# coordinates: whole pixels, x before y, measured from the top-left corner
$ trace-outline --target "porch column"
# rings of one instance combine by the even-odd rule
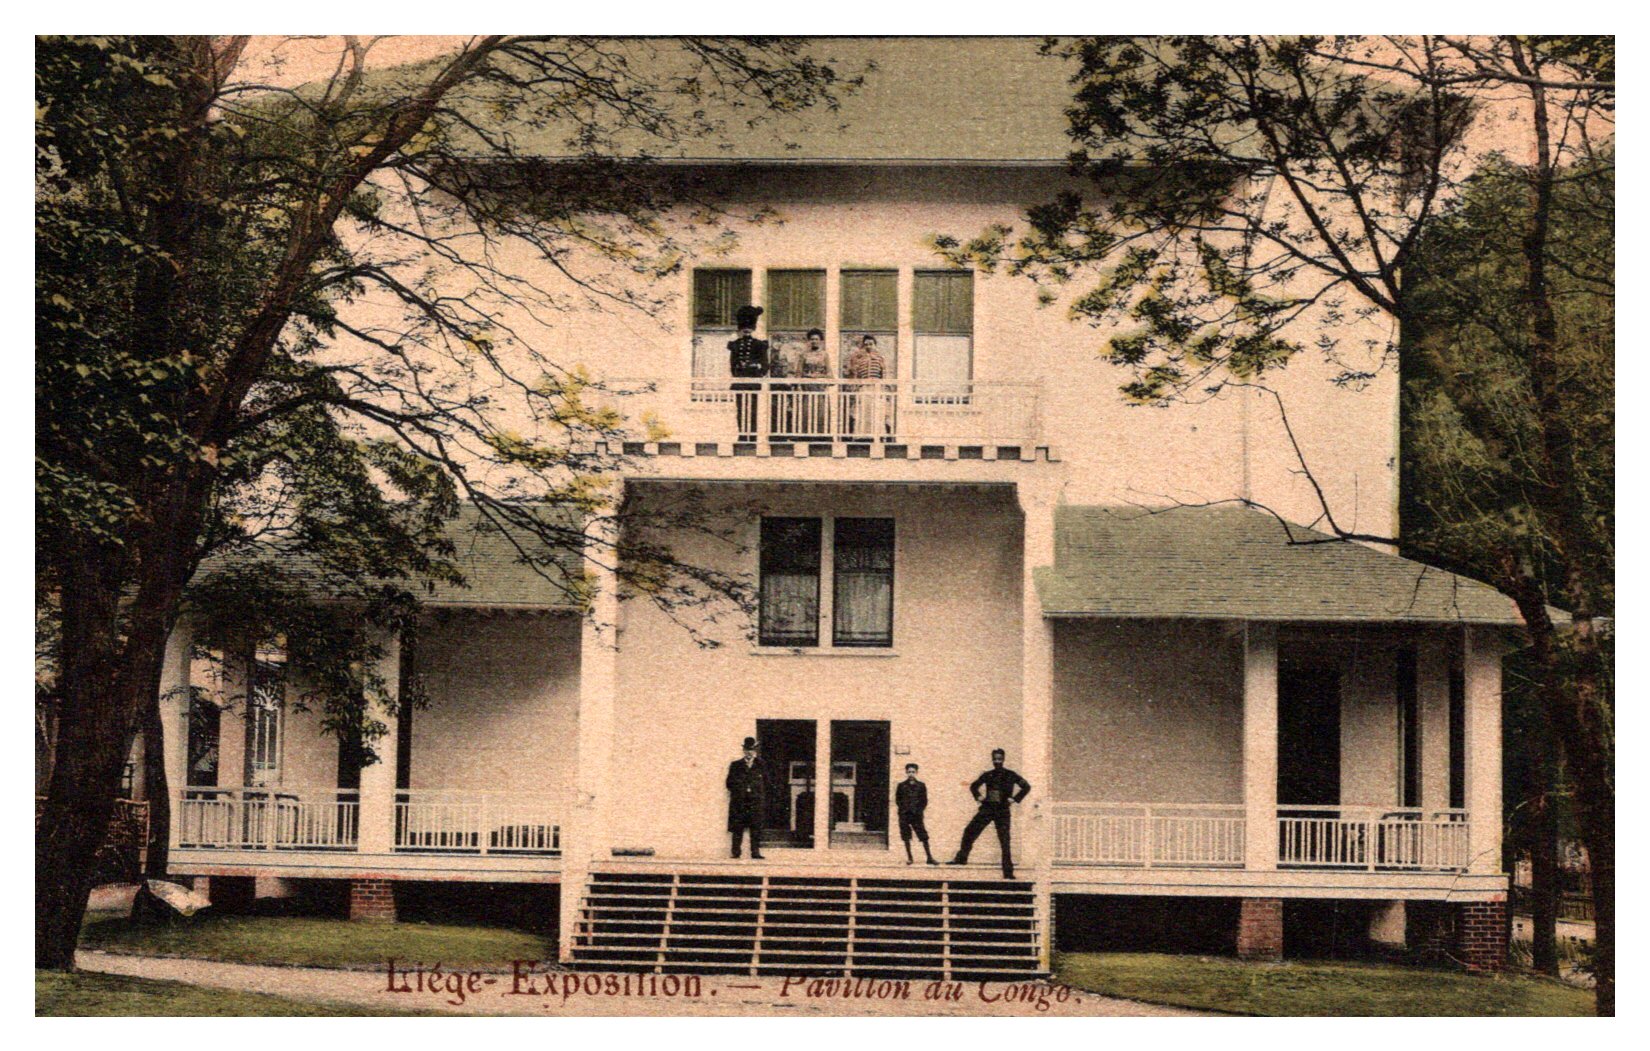
[[[820,718],[815,722],[816,732],[815,786],[813,796],[813,823],[814,833],[812,851],[823,852],[829,848],[833,777],[830,751],[831,741],[831,722],[829,718]]]
[[[1053,775],[1052,767],[1053,625],[1044,615],[1035,579],[1036,570],[1054,565],[1057,491],[1048,485],[1019,486],[1019,499],[1023,515],[1022,586],[1022,713],[1021,754],[1016,767],[1033,788],[1014,820],[1013,845],[1017,864],[1032,874],[1038,906],[1044,923],[1039,945],[1039,969],[1050,969],[1053,937],[1052,881]]]
[[[563,826],[561,905],[559,912],[559,950],[562,961],[570,958],[592,862],[608,849],[611,773],[618,674],[620,619],[617,566],[618,528],[612,517],[594,519],[587,524],[586,572],[591,576],[591,592],[582,627],[579,676],[580,680],[574,796]],[[615,508],[623,504],[622,481],[613,501]]]
[[[359,782],[358,852],[365,854],[390,854],[394,847],[396,776],[396,758],[398,746],[398,720],[391,710],[398,696],[400,677],[400,639],[393,631],[380,640],[384,650],[375,670],[384,682],[390,706],[374,706],[371,716],[386,725],[386,732],[371,743],[379,761],[361,767]]]
[[[159,702],[161,714],[162,740],[158,742],[145,742],[146,747],[162,748],[167,791],[172,800],[181,799],[180,790],[186,786],[188,777],[187,760],[189,725],[190,654],[192,645],[192,624],[184,617],[180,616],[167,640],[159,687]],[[181,808],[174,803],[171,808],[171,846],[176,847],[181,824]],[[146,793],[152,793],[153,787],[145,785]]]
[[[1428,810],[1441,810],[1449,807],[1449,667],[1448,640],[1434,631],[1419,642],[1417,662],[1420,728],[1421,791],[1419,805]]]
[[[1274,624],[1250,621],[1244,624],[1243,769],[1245,813],[1245,869],[1263,871],[1276,869],[1278,861],[1277,772],[1278,759],[1277,634]]]
[[[1465,802],[1468,813],[1468,871],[1475,873],[1500,873],[1502,869],[1502,725],[1501,664],[1504,646],[1493,628],[1468,627],[1463,632]]]

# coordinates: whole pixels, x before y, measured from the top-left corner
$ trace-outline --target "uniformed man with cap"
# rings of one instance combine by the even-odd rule
[[[756,339],[753,335],[757,320],[763,312],[762,308],[748,305],[736,309],[735,317],[738,336],[727,344],[730,355],[730,375],[736,379],[761,379],[769,374],[769,345],[767,341]],[[737,427],[740,442],[754,442],[757,437],[757,401],[760,384],[734,382],[732,386],[736,405]]]
[[[732,857],[737,858],[741,856],[742,833],[748,828],[752,859],[761,859],[760,834],[766,811],[766,771],[758,756],[758,743],[754,737],[746,737],[743,743],[743,757],[731,762],[725,783],[729,793],[728,828],[732,838]]]

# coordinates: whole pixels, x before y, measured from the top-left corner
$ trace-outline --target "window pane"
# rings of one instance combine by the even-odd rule
[[[821,520],[816,518],[763,518],[761,525],[759,642],[763,645],[818,646],[819,598],[819,572],[822,548]]]
[[[913,321],[915,330],[920,333],[949,334],[971,334],[973,314],[972,272],[924,272],[915,274],[913,309]]]
[[[749,305],[751,298],[751,273],[747,270],[701,270],[694,270],[694,329],[714,328],[733,329],[735,322],[735,311],[741,306]]]
[[[897,303],[897,273],[892,271],[846,271],[842,274],[841,295],[841,327],[844,331],[890,333],[897,331],[898,325]]]
[[[892,607],[894,544],[894,523],[892,519],[864,519],[844,518],[836,520],[833,550],[835,563],[833,590],[833,644],[839,646],[890,646],[892,642]]]
[[[768,272],[768,329],[769,333],[805,331],[810,328],[823,328],[825,323],[825,273],[821,270],[775,270]]]

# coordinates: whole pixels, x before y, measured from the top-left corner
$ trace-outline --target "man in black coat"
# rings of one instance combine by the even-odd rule
[[[754,337],[757,320],[763,312],[762,308],[748,305],[735,310],[738,337],[727,344],[730,356],[730,375],[736,378],[759,379],[769,375],[769,343]],[[757,393],[761,384],[736,382],[731,385],[735,398],[738,436],[739,442],[754,442],[757,437]]]
[[[910,844],[914,833],[923,847],[928,865],[938,864],[929,847],[929,837],[924,824],[924,814],[928,801],[926,785],[917,778],[918,764],[908,763],[905,768],[907,778],[898,784],[895,791],[895,801],[898,820],[899,833],[907,855],[907,865],[915,863]]]
[[[992,752],[993,768],[981,774],[969,788],[979,804],[979,810],[966,828],[957,854],[948,864],[965,865],[973,845],[980,834],[988,824],[995,824],[1001,848],[1002,870],[1004,879],[1014,879],[1010,834],[1011,806],[1020,803],[1032,788],[1018,773],[1004,767],[1005,753],[1001,748]]]
[[[766,810],[766,785],[765,768],[759,760],[756,738],[746,737],[743,743],[743,758],[733,761],[728,770],[726,785],[729,792],[728,827],[732,837],[732,857],[737,858],[741,856],[742,833],[748,828],[752,859],[761,859],[760,846],[760,833]]]

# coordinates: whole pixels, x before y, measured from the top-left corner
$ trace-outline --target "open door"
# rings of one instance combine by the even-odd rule
[[[1285,659],[1279,662],[1278,697],[1278,802],[1281,807],[1338,806],[1341,800],[1341,704],[1339,668],[1329,663]]]
[[[830,847],[837,848],[887,849],[888,844],[890,745],[890,724],[885,721],[832,721],[831,728],[832,797],[830,811]]]
[[[767,777],[768,805],[763,834],[764,848],[775,847],[810,848],[814,842],[814,811],[816,767],[816,722],[812,720],[757,720],[756,732]]]

